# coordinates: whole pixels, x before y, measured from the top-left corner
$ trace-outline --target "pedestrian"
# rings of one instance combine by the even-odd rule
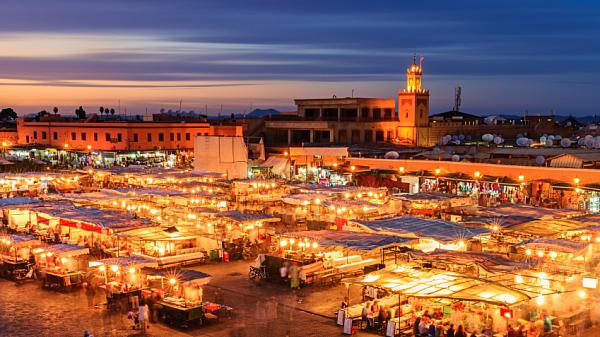
[[[300,276],[299,278],[300,269],[296,262],[294,262],[290,269],[290,285],[291,289],[299,289],[300,287]]]
[[[144,300],[142,300],[138,308],[138,319],[141,329],[143,335],[145,335],[148,327],[148,318],[149,311],[148,313],[148,308]]]
[[[88,282],[84,284],[85,288],[85,293],[87,298],[88,306],[88,307],[92,307],[96,304],[94,304],[95,300],[95,289],[91,283],[92,282]]]
[[[344,309],[348,307],[349,305],[349,301],[348,297],[344,297],[344,301],[343,299],[341,306],[341,309]]]
[[[413,327],[413,333],[414,337],[418,337],[419,335],[419,328],[421,321],[421,317],[419,316],[418,315],[414,322]],[[454,337],[453,335],[452,337]]]
[[[464,330],[462,325],[459,325],[457,329],[455,335],[454,333],[454,337],[466,337],[466,334]]]
[[[214,301],[217,305],[218,304],[224,305],[225,303],[223,295],[220,288],[218,287],[217,287],[214,294]]]
[[[446,337],[455,337],[454,325],[452,324],[451,323],[446,333]]]

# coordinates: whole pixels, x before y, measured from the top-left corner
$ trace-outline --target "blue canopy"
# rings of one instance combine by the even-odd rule
[[[136,267],[140,268],[147,267],[156,267],[156,262],[152,259],[144,257],[133,255],[135,256],[125,256],[110,258],[94,261],[94,263],[99,264],[108,265],[110,266],[115,265],[123,268],[132,267]]]
[[[465,219],[461,222],[466,224],[471,223],[478,223],[491,226],[496,225],[500,227],[508,227],[519,224],[531,221],[536,220],[536,218],[532,217],[517,215],[512,216],[495,216],[491,217],[487,216],[477,216]]]
[[[36,209],[37,212],[45,213],[57,218],[74,221],[84,222],[96,225],[105,228],[116,230],[130,228],[136,228],[154,225],[151,220],[143,218],[136,218],[130,213],[112,210],[100,209],[76,206],[56,207],[50,206]]]
[[[486,270],[490,272],[512,272],[518,270],[528,269],[537,263],[532,260],[525,262],[521,262],[513,261],[499,254],[484,252],[470,252],[452,251],[440,249],[436,249],[430,253],[426,253],[419,251],[414,251],[409,253],[412,260],[432,262],[448,262],[466,265],[474,263]]]
[[[238,211],[227,211],[225,212],[220,212],[215,214],[216,217],[227,218],[240,223],[258,221],[266,221],[275,222],[280,220],[279,218],[266,214],[256,214],[242,213]]]
[[[3,240],[7,240],[10,245],[16,248],[29,246],[38,245],[42,243],[35,237],[30,235],[16,234],[6,234],[8,235],[3,235],[1,236]]]
[[[6,198],[0,199],[0,207],[11,206],[15,206],[29,204],[37,204],[41,202],[40,200],[26,197],[17,197],[15,198]]]
[[[490,233],[489,229],[482,227],[469,226],[457,223],[436,219],[429,219],[420,217],[408,216],[399,216],[395,217],[391,217],[370,221],[356,221],[360,224],[376,232],[390,232],[402,235],[412,234],[419,238],[432,239],[442,242],[451,242],[459,240],[466,239]]]
[[[79,246],[70,244],[54,244],[56,245],[45,246],[43,250],[51,252],[54,254],[59,256],[68,255],[72,256],[88,254],[90,249]]]
[[[294,232],[282,234],[282,236],[301,238],[307,238],[318,242],[322,246],[328,246],[345,247],[358,250],[368,251],[396,244],[400,244],[416,240],[413,238],[408,238],[392,235],[359,232],[326,230],[320,230],[318,231],[310,231]]]
[[[176,278],[180,282],[185,282],[200,281],[205,284],[209,282],[212,277],[211,275],[196,270],[192,270],[186,269],[185,270],[179,269],[169,270],[160,271],[157,275],[166,278]]]
[[[525,248],[542,249],[561,252],[568,253],[576,253],[586,249],[589,245],[588,243],[571,241],[569,240],[553,238],[536,238],[520,242],[517,246]]]

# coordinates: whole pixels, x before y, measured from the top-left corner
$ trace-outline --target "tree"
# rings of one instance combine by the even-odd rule
[[[111,108],[110,110],[110,114],[113,115],[115,114],[115,112],[114,108]]]
[[[105,109],[103,106],[100,106],[99,109],[100,115],[102,115],[104,113]]]
[[[38,112],[36,116],[36,117],[38,120],[43,117],[49,115],[49,112],[45,110],[41,110],[43,111]]]
[[[15,111],[11,108],[5,108],[0,111],[0,120],[5,121],[9,120],[13,120],[17,118],[17,115]]]
[[[80,107],[75,110],[75,113],[79,119],[85,119],[86,117],[86,112],[81,105]]]
[[[54,114],[58,114],[59,110],[58,107],[54,107],[53,110]]]

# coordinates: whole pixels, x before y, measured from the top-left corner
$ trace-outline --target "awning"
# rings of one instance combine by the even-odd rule
[[[281,234],[282,237],[306,238],[318,242],[319,246],[330,247],[343,247],[358,250],[367,251],[405,243],[416,240],[413,238],[406,238],[393,235],[386,235],[360,232],[344,231],[321,230],[317,231],[312,231],[294,232]]]
[[[55,255],[60,257],[75,256],[84,255],[89,254],[89,249],[80,246],[68,244],[57,244],[43,247],[44,251],[51,252]]]
[[[97,265],[117,266],[121,268],[145,268],[143,267],[156,268],[158,264],[152,259],[147,258],[139,256],[124,256],[122,257],[117,257],[104,259],[90,262],[90,267]]]

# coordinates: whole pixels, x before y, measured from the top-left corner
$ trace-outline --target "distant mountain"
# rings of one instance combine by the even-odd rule
[[[271,115],[276,115],[280,113],[278,110],[272,109],[254,109],[254,110],[247,114],[245,118],[260,118]]]

